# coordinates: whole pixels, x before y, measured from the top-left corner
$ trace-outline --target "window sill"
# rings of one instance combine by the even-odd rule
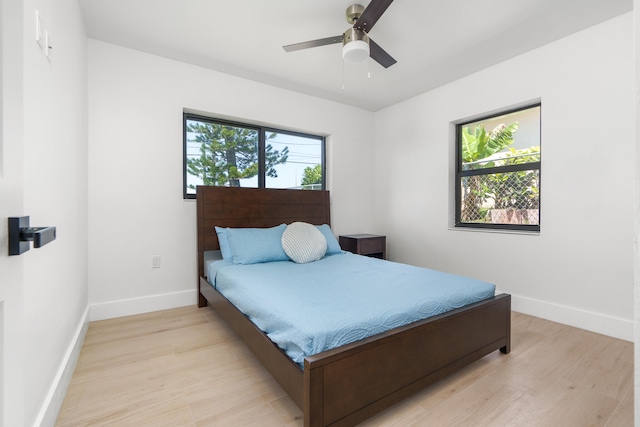
[[[517,230],[495,229],[480,228],[466,227],[455,227],[449,226],[448,229],[450,231],[475,232],[485,233],[502,234],[513,234],[517,235],[538,236],[540,235],[540,231],[523,231]]]

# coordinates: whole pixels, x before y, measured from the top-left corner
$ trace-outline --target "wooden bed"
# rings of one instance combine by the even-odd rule
[[[197,207],[199,294],[198,306],[203,307],[209,303],[228,323],[302,410],[306,427],[329,426],[353,426],[476,360],[496,350],[506,353],[510,352],[510,295],[502,294],[489,299],[306,358],[303,370],[238,310],[209,284],[204,276],[204,251],[219,249],[214,226],[231,227],[271,227],[279,224],[300,221],[316,224],[330,224],[330,204],[328,191],[308,191],[236,188],[198,186],[197,191]]]

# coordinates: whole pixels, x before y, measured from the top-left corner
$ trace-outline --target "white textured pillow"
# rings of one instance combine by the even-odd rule
[[[286,254],[296,263],[306,263],[316,261],[320,259],[325,255],[327,248],[327,242],[323,234],[313,225],[301,222],[295,222],[288,225],[281,238],[282,246]]]

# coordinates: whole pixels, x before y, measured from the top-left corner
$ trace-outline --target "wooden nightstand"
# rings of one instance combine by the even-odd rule
[[[353,253],[382,259],[386,259],[386,236],[367,234],[356,234],[352,235],[339,235],[339,243],[342,249]]]

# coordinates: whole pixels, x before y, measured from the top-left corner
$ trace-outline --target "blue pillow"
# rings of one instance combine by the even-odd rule
[[[327,242],[327,248],[326,255],[337,254],[343,252],[331,229],[326,223],[322,225],[316,226],[321,232],[324,236]]]
[[[232,254],[233,264],[250,264],[274,261],[287,261],[290,259],[283,250],[281,242],[282,236],[287,227],[285,223],[278,226],[270,228],[227,228],[226,233]]]
[[[232,252],[227,238],[226,229],[221,227],[215,226],[215,230],[217,235],[220,249],[221,253],[223,259],[232,260]]]

